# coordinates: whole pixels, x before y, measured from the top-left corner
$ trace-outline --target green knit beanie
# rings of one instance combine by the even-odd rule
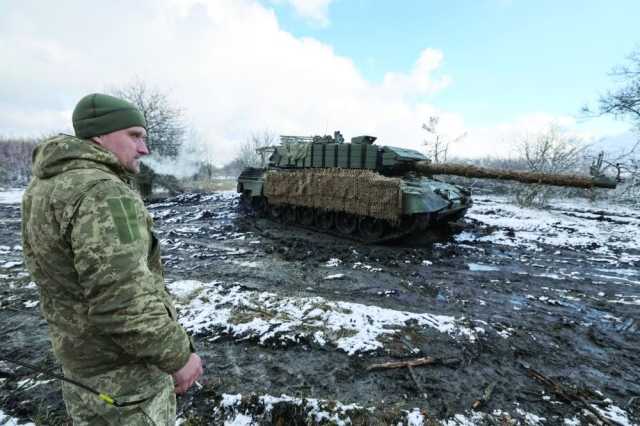
[[[104,94],[95,93],[83,97],[78,103],[74,109],[72,116],[74,130],[77,137],[85,139],[110,133],[119,130],[131,127],[138,126],[146,128],[146,122],[144,117],[137,107],[128,101]]]

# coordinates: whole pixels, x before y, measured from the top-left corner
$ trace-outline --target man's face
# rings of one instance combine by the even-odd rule
[[[108,134],[92,138],[95,142],[113,153],[118,159],[121,165],[127,170],[135,174],[139,173],[140,169],[140,162],[138,158],[150,154],[145,142],[147,134],[143,127],[136,126],[112,132]]]

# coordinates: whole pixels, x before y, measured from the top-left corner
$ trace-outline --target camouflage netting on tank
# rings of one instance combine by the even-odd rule
[[[295,205],[340,211],[395,221],[400,218],[402,204],[401,179],[385,177],[368,170],[344,169],[306,169],[301,170],[282,172],[269,172],[266,176],[264,188],[264,193],[271,203],[277,204],[286,203]]]

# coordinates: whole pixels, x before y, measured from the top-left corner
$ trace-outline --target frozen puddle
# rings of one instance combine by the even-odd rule
[[[396,334],[409,325],[430,327],[454,337],[461,337],[474,341],[479,333],[483,333],[485,329],[463,326],[460,319],[449,316],[424,313],[419,314],[354,303],[330,301],[320,297],[282,297],[274,293],[245,290],[240,286],[226,287],[219,282],[202,283],[198,281],[189,280],[172,282],[167,286],[176,297],[180,310],[180,321],[191,333],[213,333],[214,339],[223,335],[230,335],[237,339],[256,339],[260,345],[284,346],[308,341],[321,346],[330,345],[350,355],[375,351],[383,348],[383,338]]]

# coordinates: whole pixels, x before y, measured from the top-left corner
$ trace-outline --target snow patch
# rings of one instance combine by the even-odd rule
[[[483,272],[494,271],[498,271],[501,269],[497,267],[490,265],[471,263],[469,263],[468,266],[469,270],[473,272]]]
[[[516,408],[516,413],[525,419],[523,423],[513,418],[513,416],[507,412],[499,409],[494,410],[491,414],[480,412],[469,411],[463,414],[456,414],[451,418],[442,422],[442,426],[473,426],[489,424],[528,425],[526,426],[543,425],[548,424],[546,418],[538,416],[534,414],[526,412],[520,408]]]
[[[262,266],[262,262],[254,261],[232,261],[232,263],[237,265],[241,267],[252,268],[258,268]]]
[[[610,404],[606,408],[602,408],[592,403],[592,407],[598,411],[603,417],[608,419],[612,421],[616,424],[624,426],[632,426],[636,424],[630,420],[626,412],[620,408],[614,405]],[[608,398],[605,402],[612,402]]]
[[[244,399],[240,394],[234,395],[223,394],[220,406],[214,409],[215,413],[224,417],[224,425],[253,425],[266,423],[276,404],[285,404],[300,407],[295,411],[305,418],[305,424],[329,424],[339,426],[345,426],[353,424],[351,417],[358,411],[374,413],[376,409],[372,407],[366,408],[357,404],[345,404],[339,401],[322,400],[311,398],[302,399],[288,396],[284,394],[278,397],[270,395],[247,395]],[[399,413],[401,417],[398,425],[417,426],[423,426],[425,418],[419,408],[415,408],[409,411],[403,410]],[[251,414],[255,411],[256,415]]]
[[[421,411],[417,408],[407,414],[407,426],[420,426],[424,425],[424,422],[425,418]]]
[[[18,389],[25,390],[26,390],[45,384],[52,382],[54,382],[54,379],[46,380],[35,380],[31,378],[26,378],[28,379],[18,380],[17,385]],[[2,425],[1,421],[0,425]]]
[[[24,189],[10,189],[8,190],[0,191],[0,204],[20,204],[24,193]]]
[[[23,264],[23,262],[21,261],[8,261],[3,264],[0,265],[1,268],[6,269],[10,269]]]
[[[340,259],[336,258],[332,258],[328,260],[325,265],[327,267],[335,267],[339,266],[342,262]]]
[[[534,426],[547,423],[546,422],[546,418],[538,416],[534,414],[526,412],[523,410],[517,407],[516,411],[519,415],[523,416],[525,420],[525,424],[529,425]]]
[[[636,296],[621,296],[624,297],[620,299],[616,299],[608,300],[609,303],[614,303],[628,305],[640,305],[640,298]]]
[[[324,280],[332,280],[341,279],[345,277],[345,275],[340,273],[339,274],[335,274],[329,275],[324,277]]]
[[[28,301],[24,302],[24,306],[27,308],[31,308],[36,307],[39,303],[39,301],[35,300],[33,301]]]
[[[168,285],[169,289],[180,298],[180,321],[186,329],[193,333],[212,332],[214,337],[230,335],[237,339],[256,339],[259,344],[284,346],[309,341],[322,345],[329,344],[350,355],[375,351],[383,348],[382,338],[397,334],[409,324],[433,328],[454,337],[463,337],[473,341],[484,332],[482,328],[462,326],[463,320],[449,316],[424,313],[419,314],[354,303],[332,301],[319,297],[285,297],[269,292],[246,290],[239,286],[225,287],[218,282],[202,283],[195,281],[176,281]],[[190,300],[185,299],[186,295],[192,296]]]
[[[255,424],[252,417],[244,414],[238,413],[236,416],[229,420],[225,420],[224,425],[225,426],[251,426]]]
[[[166,284],[171,290],[172,294],[179,298],[186,298],[193,295],[203,288],[205,284],[199,281],[195,280],[182,280],[171,283]]]
[[[270,414],[275,404],[284,403],[300,406],[310,424],[313,421],[318,424],[327,422],[334,425],[345,426],[351,424],[349,417],[349,412],[354,410],[363,409],[363,407],[353,404],[346,405],[336,401],[327,401],[310,398],[308,399],[301,399],[283,395],[279,397],[268,395],[258,396],[255,406],[261,406],[265,407],[261,415],[263,417]],[[240,412],[242,402],[242,398],[240,394],[234,395],[229,395],[223,394],[221,408],[216,408],[217,412],[224,411],[225,425],[250,425],[259,424],[258,420],[251,416]]]
[[[381,272],[382,268],[377,267],[373,267],[369,265],[365,264],[361,262],[357,262],[353,264],[352,269],[359,269],[366,270],[372,272]]]
[[[19,420],[10,416],[6,414],[1,410],[0,411],[0,425],[5,426],[35,426],[35,424],[31,422],[27,423],[19,423]]]

